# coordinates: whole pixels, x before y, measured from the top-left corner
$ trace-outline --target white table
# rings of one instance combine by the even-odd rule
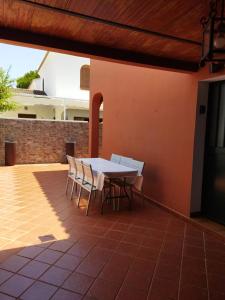
[[[104,182],[106,177],[109,178],[116,178],[133,177],[134,179],[137,177],[138,171],[134,169],[113,162],[105,159],[99,158],[81,158],[80,160],[84,162],[85,163],[90,164],[92,167],[95,183],[95,185],[98,190],[102,190],[104,186]]]

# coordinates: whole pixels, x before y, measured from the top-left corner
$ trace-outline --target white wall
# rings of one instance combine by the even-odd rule
[[[41,78],[35,78],[37,79],[33,79],[29,87],[29,90],[43,90],[43,79]]]
[[[46,93],[50,96],[70,98],[77,99],[85,100],[89,100],[89,91],[84,90],[80,90],[80,67],[86,64],[90,66],[90,59],[68,55],[51,52],[50,51],[44,63],[39,71],[40,78],[44,78],[44,84]]]
[[[38,73],[39,73],[41,80],[45,79],[44,80],[44,89],[48,96],[57,96],[56,93],[56,68],[57,62],[55,61],[55,57],[53,54],[55,53],[49,53],[44,63]]]
[[[10,111],[2,113],[0,113],[0,118],[18,118],[18,114],[35,114],[37,119],[48,119],[53,120],[55,115],[55,111],[54,107],[48,106],[41,106],[35,105],[37,106],[26,106],[27,109],[26,109],[22,106],[17,109],[14,111]]]

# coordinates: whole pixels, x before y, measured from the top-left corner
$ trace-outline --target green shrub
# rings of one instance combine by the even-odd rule
[[[31,83],[33,79],[39,78],[40,77],[37,71],[29,71],[31,72],[27,72],[24,76],[20,77],[16,80],[17,83],[16,87],[19,88],[27,89]]]
[[[12,94],[11,90],[12,86],[13,80],[10,79],[8,70],[7,72],[1,68],[0,69],[0,112],[11,111],[9,110],[14,110],[17,108],[17,104],[13,101],[11,100]]]

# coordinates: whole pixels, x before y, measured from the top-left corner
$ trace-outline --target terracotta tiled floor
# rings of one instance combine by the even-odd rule
[[[90,216],[86,217],[84,212],[85,204],[83,199],[81,210],[76,207],[75,201],[70,201],[65,195],[66,165],[55,164],[51,165],[35,165],[8,167],[0,168],[0,273],[0,299],[48,299],[123,300],[140,300],[144,299],[153,300],[225,300],[225,244],[207,231],[205,232],[200,229],[151,204],[147,204],[142,208],[137,198],[133,211],[128,211],[125,206],[120,212],[112,212],[111,207],[106,207],[106,212],[102,217],[99,213],[97,199],[92,205]]]

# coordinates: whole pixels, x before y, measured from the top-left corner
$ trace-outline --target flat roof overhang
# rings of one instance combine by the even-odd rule
[[[120,1],[116,0],[111,3],[111,7],[107,6],[104,8],[105,3],[99,0],[94,0],[88,5],[81,1],[61,1],[39,0],[35,1],[31,0],[2,0],[0,7],[0,41],[14,44],[87,57],[143,66],[188,72],[198,72],[201,48],[201,27],[196,25],[204,14],[205,0],[171,0],[168,4],[163,6],[156,0],[150,1],[144,0],[138,4],[140,8],[137,13],[137,0],[128,0],[130,6],[122,7]],[[150,25],[145,23],[150,18]],[[143,15],[147,18],[142,22]],[[123,14],[124,10],[129,11]],[[168,22],[171,28],[167,27]],[[151,23],[151,18],[155,21]],[[121,8],[117,8],[120,4]],[[117,13],[113,13],[117,9]]]

